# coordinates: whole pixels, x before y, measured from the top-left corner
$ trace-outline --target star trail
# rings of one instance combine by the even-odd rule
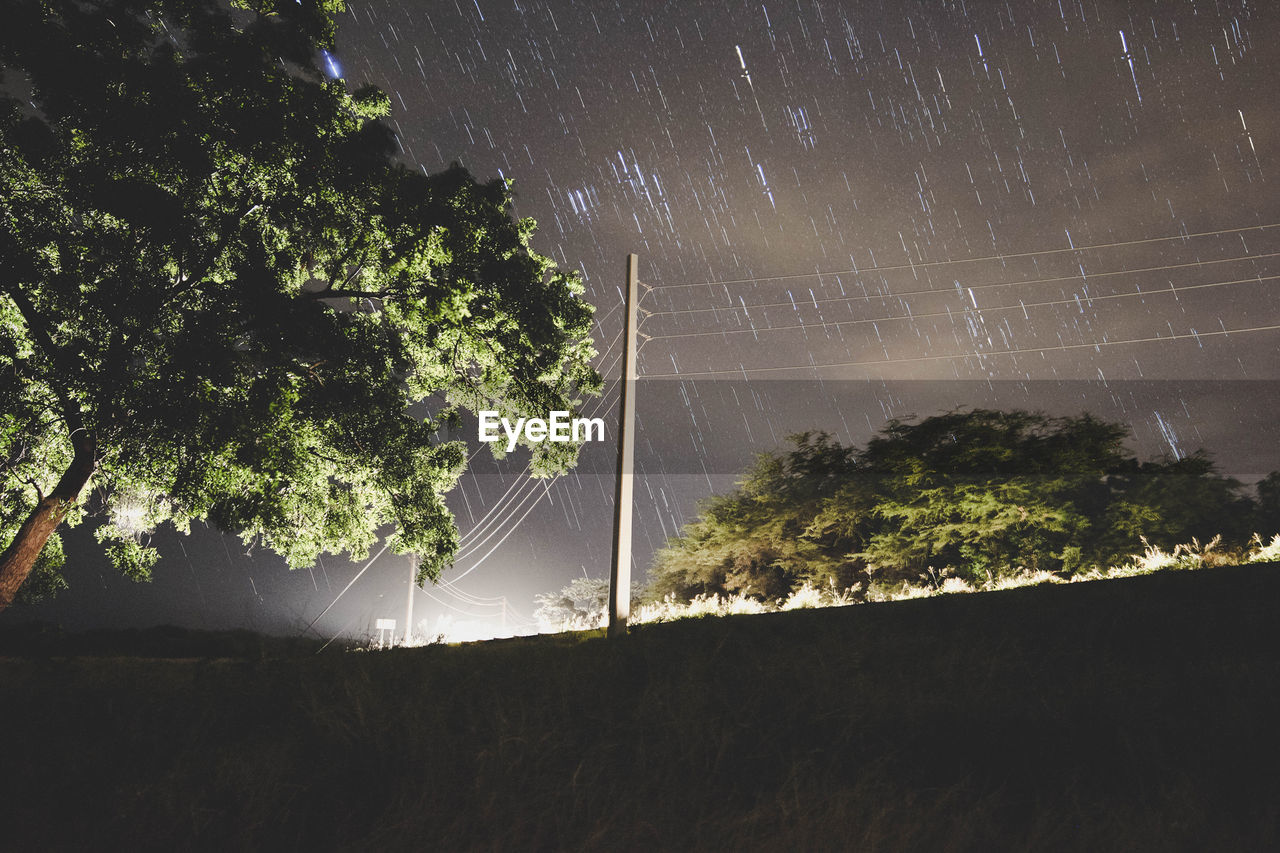
[[[711,491],[728,486],[753,453],[777,447],[788,433],[817,428],[859,444],[891,417],[924,416],[965,405],[1093,413],[1131,425],[1134,446],[1146,455],[1210,449],[1225,471],[1248,482],[1280,467],[1275,419],[1280,361],[1280,200],[1276,196],[1280,11],[1270,4],[1235,2],[689,2],[353,1],[339,19],[337,45],[317,65],[352,88],[371,82],[388,92],[402,160],[429,173],[459,161],[479,177],[513,180],[518,214],[537,220],[536,248],[581,275],[597,312],[596,343],[607,392],[583,411],[615,418],[624,256],[640,255],[641,298],[636,573]],[[586,450],[579,468],[551,483],[528,481],[519,452],[498,463],[481,450],[452,498],[464,543],[455,570],[419,604],[424,619],[489,625],[491,632],[528,630],[532,596],[582,574],[608,576],[613,462],[607,448]],[[191,620],[283,629],[316,616],[360,567],[329,565],[289,576],[266,556],[227,552],[214,601],[200,605],[190,588],[202,567],[168,548],[147,608],[182,597]],[[330,634],[403,612],[404,559],[386,555],[317,626]],[[477,447],[474,421],[456,435]]]

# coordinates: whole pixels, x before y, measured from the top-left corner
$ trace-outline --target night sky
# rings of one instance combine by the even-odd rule
[[[860,444],[889,417],[926,416],[964,405],[1093,413],[1130,424],[1140,456],[1210,450],[1224,471],[1250,482],[1280,467],[1280,357],[1280,148],[1280,13],[1271,2],[854,2],[354,2],[343,16],[329,72],[388,91],[405,163],[433,173],[458,160],[478,176],[514,179],[518,214],[537,219],[536,249],[581,272],[597,315],[598,366],[609,381],[617,378],[624,255],[639,254],[644,312],[640,358],[636,562],[641,575],[654,549],[696,511],[696,500],[727,487],[756,451],[777,448],[788,433],[817,428]],[[465,547],[447,586],[416,594],[415,621],[491,634],[501,630],[504,595],[508,630],[531,630],[532,597],[583,573],[607,577],[612,517],[611,443],[589,447],[578,470],[550,485],[527,481],[521,453],[497,464],[480,452],[452,497]],[[137,587],[88,556],[67,572],[73,588],[54,603],[21,611],[21,618],[57,620],[71,627],[160,623],[298,632],[328,605],[361,567],[336,556],[311,570],[287,573],[277,558],[206,530],[185,539],[161,529],[155,582]],[[313,628],[323,636],[367,631],[376,617],[404,619],[407,559],[384,554]],[[616,386],[586,409],[615,418]],[[474,423],[457,435],[476,444]]]

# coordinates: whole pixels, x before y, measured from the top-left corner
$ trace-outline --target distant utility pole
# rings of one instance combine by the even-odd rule
[[[413,627],[413,609],[418,563],[418,557],[417,553],[410,553],[409,558],[409,584],[407,596],[405,626],[404,639],[402,645],[408,646],[411,642]]]
[[[630,609],[630,597],[632,550],[631,546],[632,530],[635,393],[637,346],[638,284],[638,258],[636,254],[628,254],[626,264],[627,287],[625,294],[626,321],[625,334],[626,342],[621,367],[618,442],[618,476],[615,498],[615,539],[613,545],[610,584],[610,605],[607,635],[612,638],[626,635]]]

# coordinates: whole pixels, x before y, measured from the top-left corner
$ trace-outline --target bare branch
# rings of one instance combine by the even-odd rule
[[[45,496],[43,491],[37,482],[32,478],[25,478],[24,483],[31,486],[34,490],[36,492],[38,504],[44,501]]]

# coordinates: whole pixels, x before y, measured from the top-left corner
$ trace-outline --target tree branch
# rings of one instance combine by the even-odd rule
[[[23,482],[32,487],[36,493],[37,497],[37,503],[43,502],[45,497],[45,496],[37,481],[32,478],[26,478]]]
[[[260,207],[260,203],[245,199],[238,209],[230,211],[222,217],[219,229],[219,237],[215,244],[205,255],[201,262],[196,265],[196,271],[182,277],[181,284],[160,300],[151,317],[158,315],[160,310],[182,295],[199,287],[209,275],[214,265],[230,243],[234,224],[241,220]]]
[[[325,287],[318,293],[322,293],[332,290],[337,278],[337,273],[343,268],[353,252],[360,246],[358,241],[353,243],[334,264],[335,274],[330,277]],[[342,285],[344,286],[364,268],[366,259],[368,255],[368,248],[366,247],[353,271],[344,278]]]
[[[403,295],[390,293],[386,291],[335,291],[326,289],[321,291],[305,292],[300,295],[304,298],[315,300],[352,298],[351,299],[363,298],[378,299],[386,301],[404,297]]]
[[[67,363],[66,350],[56,344],[48,327],[34,305],[20,287],[6,291],[15,304],[27,325],[29,331],[36,342],[59,371],[75,372]],[[49,383],[49,388],[56,398],[69,427],[73,428],[70,418],[74,417],[78,424],[81,416],[78,406],[75,406],[63,390],[53,383]]]

